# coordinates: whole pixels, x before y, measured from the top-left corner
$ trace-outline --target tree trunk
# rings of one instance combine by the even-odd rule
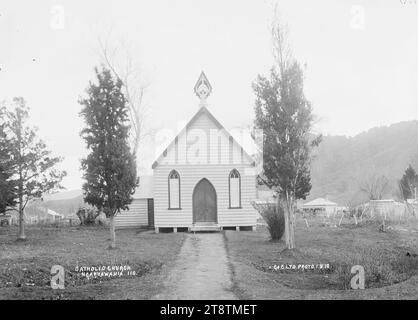
[[[18,240],[26,240],[25,229],[24,210],[23,205],[23,201],[22,197],[20,197],[19,202],[19,229]]]
[[[286,207],[282,205],[285,203],[280,199],[280,197],[277,198],[277,202],[278,210],[280,206],[283,206],[284,222],[285,224],[285,230],[284,234],[286,246],[288,247],[289,241],[289,234],[288,217]]]
[[[295,247],[295,235],[294,231],[295,227],[295,220],[296,216],[295,209],[293,201],[291,201],[290,204],[290,208],[289,212],[291,224],[290,227],[290,249],[294,249]]]
[[[295,247],[294,234],[294,208],[292,200],[286,197],[282,202],[283,207],[284,211],[285,225],[285,237],[286,245],[288,249],[294,249]],[[280,200],[278,200],[278,205],[280,205]]]
[[[23,163],[22,156],[22,132],[21,134],[22,126],[22,120],[20,111],[17,112],[18,124],[17,132],[18,140],[18,147],[19,151],[18,160],[18,170],[19,178],[18,182],[19,208],[19,229],[18,240],[26,240],[25,229],[24,212],[23,195],[24,187],[23,176],[22,161]]]
[[[111,242],[110,247],[112,249],[116,248],[116,241],[115,228],[114,219],[114,215],[111,215],[110,218],[110,238]]]
[[[340,226],[344,217],[344,211],[342,211],[342,215],[339,221],[338,227],[339,226]]]

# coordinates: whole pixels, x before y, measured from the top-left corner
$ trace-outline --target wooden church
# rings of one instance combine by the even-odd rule
[[[255,230],[257,214],[251,203],[256,199],[256,184],[255,161],[209,111],[206,100],[210,94],[212,89],[210,83],[202,71],[194,90],[200,100],[199,109],[183,129],[156,160],[153,164],[152,202],[148,199],[135,199],[132,205],[133,209],[119,215],[116,220],[116,225],[120,227],[129,225],[133,226],[147,221],[148,226],[154,227],[156,232],[168,228],[176,232],[180,229],[192,231],[214,231],[226,228],[234,228],[238,230],[244,227]],[[135,204],[139,201],[149,204],[140,211],[134,209],[141,207]],[[150,213],[150,203],[154,212]]]

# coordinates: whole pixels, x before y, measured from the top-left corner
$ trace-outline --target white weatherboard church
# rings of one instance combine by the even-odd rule
[[[146,220],[148,226],[154,227],[157,233],[162,229],[169,228],[176,232],[180,228],[185,228],[191,231],[214,231],[232,227],[238,229],[242,227],[248,227],[254,230],[257,218],[257,214],[251,203],[256,199],[256,180],[255,161],[209,111],[206,101],[211,92],[211,86],[203,71],[194,89],[195,93],[200,99],[199,110],[153,164],[152,192],[153,204],[149,196],[135,198],[130,210],[122,213],[116,219],[116,226],[121,227],[142,225]],[[143,202],[145,206],[139,206],[137,202]],[[145,192],[136,192],[140,194]]]

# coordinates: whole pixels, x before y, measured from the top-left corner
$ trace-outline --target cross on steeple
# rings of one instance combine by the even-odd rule
[[[212,88],[204,72],[202,71],[198,80],[194,88],[194,91],[196,95],[200,98],[200,106],[206,106],[207,104],[206,100],[209,95],[211,94],[212,90]]]

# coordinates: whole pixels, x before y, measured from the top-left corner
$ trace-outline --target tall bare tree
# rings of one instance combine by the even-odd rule
[[[148,86],[144,81],[143,73],[134,58],[131,50],[124,44],[116,45],[111,43],[110,34],[104,39],[99,37],[98,41],[100,54],[102,60],[105,65],[112,73],[115,78],[121,80],[123,92],[129,108],[129,114],[131,121],[132,130],[131,135],[131,147],[133,154],[137,155],[139,146],[142,139],[147,135],[144,124],[147,111],[148,110],[144,103],[144,96]]]
[[[389,185],[389,180],[385,177],[387,176],[382,175],[378,176],[374,175],[363,181],[360,186],[360,190],[365,194],[366,194],[369,200],[381,200],[386,192]]]
[[[283,79],[285,72],[288,68],[293,62],[293,58],[291,49],[290,45],[288,41],[289,33],[288,26],[281,22],[278,9],[277,10],[277,3],[274,9],[273,21],[271,25],[271,32],[273,51],[273,56],[275,60],[277,69]]]

